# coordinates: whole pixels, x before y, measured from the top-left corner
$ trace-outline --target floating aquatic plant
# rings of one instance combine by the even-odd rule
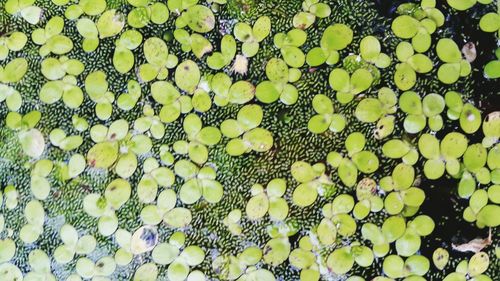
[[[396,113],[396,106],[398,99],[395,93],[390,88],[384,87],[379,89],[377,98],[372,98],[368,97],[361,100],[356,107],[355,115],[358,120],[365,123],[372,123],[377,121],[376,127],[374,130],[374,137],[378,139],[382,139],[393,133],[394,128],[395,118],[392,114]]]
[[[300,72],[295,68],[288,69],[287,62],[277,58],[273,58],[267,62],[265,72],[269,81],[266,80],[258,84],[255,89],[255,95],[258,100],[264,103],[271,103],[279,99],[283,104],[292,105],[297,101],[299,93],[295,86],[289,83],[297,81],[300,77]]]
[[[8,0],[5,4],[5,11],[10,14],[16,16],[20,16],[29,23],[35,25],[39,22],[42,14],[42,9],[39,7],[34,5],[36,0],[26,0],[22,1],[16,0]]]
[[[353,32],[348,25],[340,24],[335,24],[326,28],[323,33],[320,42],[320,47],[316,47],[311,49],[307,54],[306,58],[306,62],[311,66],[318,66],[324,63],[331,65],[336,64],[340,58],[339,51],[346,48],[353,40]]]
[[[495,103],[500,49],[493,43],[499,36],[498,4],[490,0],[406,1],[339,1],[176,0],[160,1],[138,0],[6,0],[0,10],[0,280],[152,280],[198,281],[207,280],[291,280],[312,281],[341,279],[351,281],[496,280],[500,202],[500,114]]]
[[[28,38],[27,37],[24,33],[20,32],[14,32],[9,35],[5,35],[0,37],[0,60],[2,60],[6,59],[10,51],[20,51],[24,47],[27,42]]]
[[[251,190],[252,196],[248,202],[246,208],[246,213],[249,219],[258,219],[263,217],[267,212],[271,218],[275,220],[284,220],[288,214],[289,207],[285,199],[281,198],[286,190],[286,181],[283,179],[274,179],[269,182],[265,190],[260,184],[253,185]]]
[[[291,174],[296,181],[300,183],[295,189],[293,193],[292,200],[297,206],[304,207],[313,204],[319,194],[327,196],[335,186],[325,173],[325,165],[321,163],[310,165],[309,163],[302,161],[297,161],[292,164],[291,169]]]
[[[263,40],[270,34],[271,28],[271,22],[270,18],[266,16],[262,16],[257,19],[252,27],[246,23],[242,22],[235,25],[234,30],[234,35],[236,39],[242,43],[241,50],[244,56],[249,57],[253,57],[258,52],[259,48],[259,43]]]
[[[331,71],[329,77],[329,83],[331,87],[336,93],[336,97],[338,101],[342,104],[346,104],[353,100],[355,96],[368,89],[371,85],[373,81],[373,75],[366,69],[362,68],[358,69],[351,74],[350,74],[345,70],[341,68],[336,68]]]
[[[342,131],[345,127],[346,123],[345,117],[339,114],[334,114],[333,104],[330,98],[325,95],[319,94],[314,97],[313,102],[313,108],[318,114],[311,117],[308,123],[308,128],[311,132],[316,133],[322,133],[329,129],[334,132],[338,132]]]
[[[361,132],[353,132],[346,139],[345,146],[347,150],[347,155],[345,156],[337,152],[330,152],[327,157],[327,161],[332,167],[337,168],[339,177],[345,186],[353,186],[356,184],[358,176],[358,171],[366,174],[370,174],[376,171],[379,167],[379,159],[374,153],[368,150],[364,150],[366,143],[366,138]]]
[[[415,3],[404,3],[398,6],[397,11],[401,15],[395,18],[391,26],[392,30],[396,36],[405,39],[411,39],[411,44],[414,50],[420,53],[427,51],[430,47],[432,42],[431,35],[435,32],[437,28],[443,25],[445,20],[444,16],[440,10],[436,8],[436,1],[432,0],[428,1],[424,0],[419,5]]]
[[[22,103],[22,97],[20,93],[16,89],[8,84],[19,82],[23,77],[27,71],[27,61],[23,58],[18,58],[13,60],[8,63],[3,67],[0,66],[0,102],[5,101],[8,109],[15,112],[21,107]]]
[[[445,63],[439,67],[438,72],[438,79],[442,82],[446,84],[451,84],[457,81],[459,77],[463,77],[469,75],[471,71],[471,67],[470,63],[466,59],[462,59],[462,55],[458,47],[454,41],[448,38],[444,38],[439,40],[436,46],[436,51],[439,59]]]

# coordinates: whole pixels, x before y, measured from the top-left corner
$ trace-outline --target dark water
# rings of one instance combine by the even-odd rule
[[[421,247],[421,254],[431,258],[434,250],[440,246],[450,251],[450,260],[454,260],[454,267],[458,261],[471,257],[473,253],[463,253],[451,250],[451,244],[461,244],[476,238],[487,238],[490,230],[477,228],[474,223],[469,223],[463,220],[462,215],[463,210],[468,206],[468,200],[460,198],[456,193],[458,180],[445,177],[433,181],[423,178],[420,187],[426,192],[426,199],[420,209],[422,214],[430,215],[434,219],[436,226],[432,234],[424,239],[425,243]],[[491,112],[499,110],[500,106],[500,79],[486,79],[483,74],[483,66],[495,59],[494,51],[498,46],[494,33],[485,33],[478,28],[479,18],[488,12],[495,10],[495,1],[488,6],[479,4],[464,12],[453,11],[444,0],[437,0],[437,7],[445,16],[445,23],[444,28],[451,33],[452,39],[460,43],[473,42],[476,48],[477,58],[471,63],[472,67],[473,92],[471,96],[472,102],[482,111],[484,116]],[[490,277],[494,280],[500,280],[500,265],[495,257],[495,247],[499,246],[500,233],[493,231],[493,243],[485,249],[493,260],[488,271]],[[396,9],[400,4],[409,1],[399,1],[375,0],[374,3],[379,13],[385,17],[393,18],[397,16]],[[442,280],[444,274],[438,272],[435,267],[431,266],[430,280]],[[473,136],[468,135],[471,143],[481,142],[483,136],[481,132],[477,132]],[[438,133],[444,135],[452,130],[448,129]],[[455,268],[449,266],[444,270],[449,272]]]

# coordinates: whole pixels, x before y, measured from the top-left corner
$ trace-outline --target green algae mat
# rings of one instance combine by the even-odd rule
[[[500,281],[500,79],[500,3],[492,0],[425,0],[419,1],[347,0],[0,0],[0,281],[159,280],[186,281],[237,280],[242,281],[395,280]]]

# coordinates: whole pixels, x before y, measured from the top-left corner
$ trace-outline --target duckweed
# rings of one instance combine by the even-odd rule
[[[500,223],[500,114],[497,106],[500,48],[492,43],[499,37],[499,8],[492,0],[402,1],[339,1],[176,0],[160,1],[138,0],[6,0],[0,14],[0,280],[188,280],[302,280],[408,280],[498,280],[498,227]]]

